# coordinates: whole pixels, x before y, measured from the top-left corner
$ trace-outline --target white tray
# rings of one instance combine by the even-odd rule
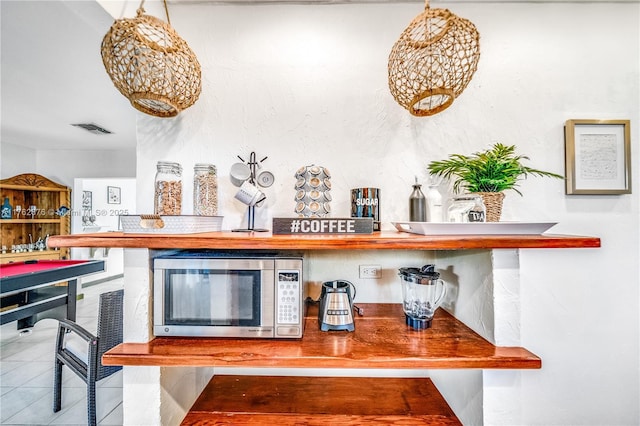
[[[120,220],[121,228],[124,233],[152,233],[175,234],[188,234],[193,233],[216,232],[221,230],[223,216],[206,216],[184,215],[179,216],[157,215],[148,214],[150,215],[121,215]]]
[[[392,222],[396,229],[403,232],[426,235],[461,235],[465,234],[484,235],[515,234],[531,234],[538,235],[543,233],[558,223],[556,222],[526,223],[527,222],[495,222],[473,223],[441,223],[419,222]]]

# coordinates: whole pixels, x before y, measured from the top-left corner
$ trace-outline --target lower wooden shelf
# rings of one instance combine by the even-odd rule
[[[541,369],[541,358],[521,347],[499,347],[491,344],[443,309],[438,309],[434,318],[432,328],[422,331],[412,330],[404,324],[404,316],[401,304],[358,304],[364,311],[364,316],[356,316],[355,332],[338,331],[324,332],[319,331],[317,316],[317,306],[311,306],[306,315],[303,339],[284,340],[262,339],[184,338],[161,337],[146,343],[124,343],[108,351],[103,357],[103,365],[171,366],[260,367],[306,368],[448,369],[459,368],[486,369]]]
[[[400,425],[462,425],[459,420],[430,379],[426,378],[364,378],[342,377],[285,377],[263,376],[217,376],[213,377],[183,420],[182,426],[203,425],[250,425],[358,425],[369,424]]]

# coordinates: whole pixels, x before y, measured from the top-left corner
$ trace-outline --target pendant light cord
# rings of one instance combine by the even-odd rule
[[[168,11],[167,2],[166,0],[163,0],[165,11],[167,19],[167,22],[170,26],[170,20]]]
[[[168,11],[167,1],[165,0],[163,0],[164,7],[167,20],[167,22],[170,26],[170,19]],[[146,0],[141,0],[141,2],[139,8],[137,9],[137,13],[138,15],[142,15],[144,12],[143,6],[145,1]]]

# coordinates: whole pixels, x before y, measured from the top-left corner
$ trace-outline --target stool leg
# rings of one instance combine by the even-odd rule
[[[96,386],[95,381],[89,380],[87,384],[87,399],[88,421],[88,425],[92,426],[96,426],[97,422],[96,407]]]

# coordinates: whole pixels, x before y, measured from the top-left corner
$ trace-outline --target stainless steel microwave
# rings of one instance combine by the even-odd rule
[[[190,252],[186,251],[159,256],[153,259],[153,312],[154,334],[158,336],[181,336],[259,338],[302,338],[304,324],[304,286],[302,257],[289,257],[270,254],[232,252],[227,253],[211,252]]]

